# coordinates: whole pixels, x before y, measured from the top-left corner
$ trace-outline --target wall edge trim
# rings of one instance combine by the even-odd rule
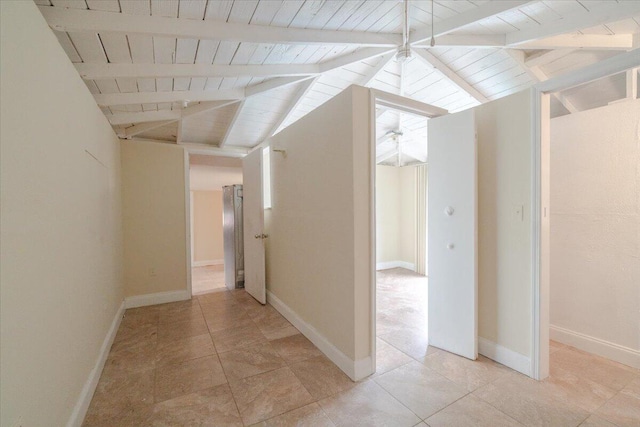
[[[530,377],[532,376],[532,372],[531,359],[524,355],[502,346],[494,342],[482,337],[478,337],[478,346],[479,354],[484,356]]]
[[[192,264],[192,267],[210,266],[213,265],[223,265],[224,263],[224,259],[215,259],[213,260],[194,261]]]
[[[610,359],[617,362],[640,370],[640,351],[601,339],[554,325],[550,325],[550,338],[563,344],[568,345],[593,354]]]
[[[395,268],[404,268],[416,272],[416,264],[403,261],[388,261],[386,262],[376,262],[376,270],[383,270]]]
[[[80,427],[83,422],[95,391],[112,345],[120,325],[125,309],[125,301],[123,300],[118,309],[100,349],[95,365],[91,371],[81,391],[77,401],[73,409],[66,427]]]
[[[267,301],[284,317],[315,345],[353,381],[358,381],[373,373],[373,359],[369,356],[358,360],[354,360],[350,358],[337,348],[325,337],[312,326],[305,321],[293,310],[272,293],[267,290]]]
[[[186,290],[180,290],[178,291],[171,291],[140,295],[128,297],[125,298],[125,308],[133,308],[146,306],[166,303],[187,300],[191,298],[190,292]]]

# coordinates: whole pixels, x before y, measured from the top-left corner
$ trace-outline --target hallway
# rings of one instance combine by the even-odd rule
[[[216,265],[197,267],[192,267],[192,295],[199,295],[216,290],[225,288],[224,265],[220,264]]]

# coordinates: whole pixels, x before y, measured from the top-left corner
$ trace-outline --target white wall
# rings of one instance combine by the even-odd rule
[[[353,377],[359,377],[357,366],[366,366],[361,372],[370,373],[372,268],[371,189],[372,107],[368,89],[352,86],[270,139],[271,148],[286,150],[286,156],[272,152],[271,159],[272,189],[272,209],[266,211],[267,249],[267,290],[293,312],[335,351],[330,354],[341,368]]]
[[[125,267],[125,295],[131,297],[168,292],[176,292],[177,298],[189,298],[187,279],[190,272],[190,259],[186,256],[189,248],[186,243],[188,237],[185,180],[185,153],[183,148],[177,145],[146,141],[131,140],[121,142],[123,197],[123,215]]]
[[[192,238],[194,251],[193,258],[195,265],[203,265],[222,264],[224,260],[223,229],[223,195],[222,191],[192,191],[191,193],[193,210],[192,214],[193,222],[192,226],[193,230]]]
[[[524,366],[530,362],[526,360],[530,356],[532,319],[531,308],[532,295],[531,274],[531,162],[532,142],[531,107],[532,93],[528,90],[521,92],[475,107],[478,136],[478,245],[479,285],[478,293],[480,352],[486,354],[488,346],[495,350],[497,345],[511,352],[512,359],[519,359]],[[515,214],[518,208],[523,210],[522,216]]]
[[[98,361],[100,350],[123,300],[120,162],[118,139],[35,5],[32,1],[1,1],[0,6],[1,130],[0,203],[1,207],[0,332],[0,425],[10,427],[21,417],[23,426],[66,426],[86,382]]]
[[[635,366],[640,368],[640,99],[555,118],[551,122],[551,247],[550,319],[552,338]]]
[[[415,270],[416,258],[416,215],[417,211],[416,202],[416,182],[415,167],[409,166],[400,168],[391,166],[376,165],[376,256],[379,269],[393,268],[400,266]]]

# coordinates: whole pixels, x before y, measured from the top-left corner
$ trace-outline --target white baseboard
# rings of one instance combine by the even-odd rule
[[[555,341],[571,346],[590,353],[595,354],[632,367],[640,370],[640,351],[636,350],[587,335],[560,327],[552,325],[550,327],[550,338]]]
[[[347,375],[355,382],[366,377],[373,373],[373,362],[370,356],[359,360],[353,360],[347,356],[332,344],[312,326],[303,320],[300,316],[273,294],[267,290],[267,301],[284,317],[291,323]]]
[[[395,268],[404,268],[415,272],[416,268],[415,264],[407,262],[401,261],[390,261],[386,262],[380,262],[376,263],[376,270],[383,270]]]
[[[210,266],[213,265],[223,265],[224,263],[224,259],[215,259],[217,260],[212,260],[196,261],[192,262],[192,267]]]
[[[166,303],[187,300],[191,298],[190,293],[186,290],[182,290],[178,291],[172,291],[141,295],[129,297],[125,298],[125,308],[133,308]]]
[[[74,407],[66,427],[79,427],[82,425],[105,364],[109,353],[122,319],[125,308],[124,300],[118,309],[101,347],[96,363],[82,389],[79,398]]]
[[[531,362],[530,358],[526,356],[502,346],[496,343],[481,337],[478,337],[478,349],[480,354],[499,363],[517,371],[530,377],[532,373],[531,366]]]

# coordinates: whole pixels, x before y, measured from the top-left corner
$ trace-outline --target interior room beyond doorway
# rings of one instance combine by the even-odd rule
[[[240,159],[205,155],[190,155],[189,165],[190,169],[191,246],[192,294],[197,295],[225,288],[225,275],[223,235],[223,187],[229,185],[242,184],[242,164]]]

